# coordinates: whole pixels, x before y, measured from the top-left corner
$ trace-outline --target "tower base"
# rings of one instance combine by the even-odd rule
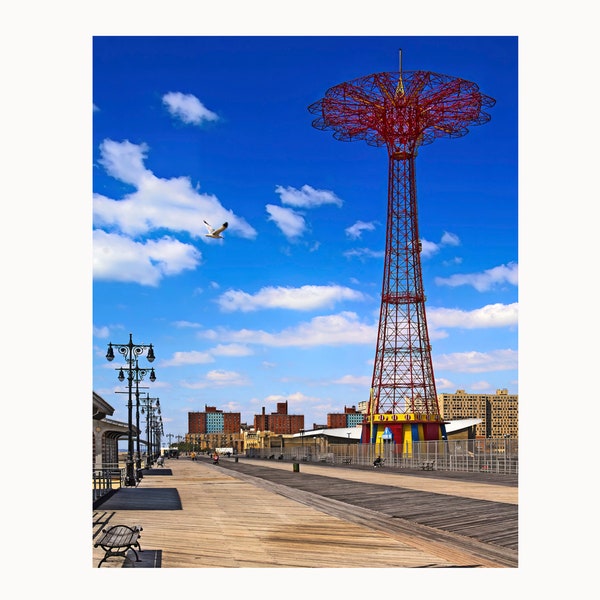
[[[413,442],[432,441],[443,441],[447,439],[444,421],[437,415],[429,415],[418,413],[403,413],[399,414],[384,413],[371,415],[362,425],[361,443],[372,444],[383,448],[385,444],[393,444],[402,448],[402,452],[406,454],[412,454],[412,446]]]

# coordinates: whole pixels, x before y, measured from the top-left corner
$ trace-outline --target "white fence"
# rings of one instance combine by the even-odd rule
[[[304,462],[322,462],[331,464],[371,466],[378,455],[382,458],[384,468],[401,469],[419,469],[453,471],[486,472],[493,474],[518,474],[518,440],[510,439],[478,439],[471,440],[436,441],[416,442],[404,449],[394,444],[339,444],[329,443],[324,446],[308,442],[303,446],[276,448],[248,449],[246,453],[247,457]]]

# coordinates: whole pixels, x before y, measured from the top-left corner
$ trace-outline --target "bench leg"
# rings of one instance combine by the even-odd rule
[[[127,555],[128,550],[132,550],[136,558],[136,562],[142,562],[138,555],[134,547],[136,545],[140,553],[142,552],[139,541],[131,546],[129,546],[123,550],[114,551],[113,549],[106,550],[105,555],[99,563],[97,568],[99,568],[106,560],[112,556],[121,556],[127,559],[131,560]]]

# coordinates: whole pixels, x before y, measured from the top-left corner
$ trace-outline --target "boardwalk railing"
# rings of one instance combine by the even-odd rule
[[[98,468],[93,468],[93,501],[95,501],[108,493],[114,489],[117,489],[123,486],[125,478],[125,468],[121,468],[118,464],[105,464]]]
[[[341,444],[328,443],[325,448],[307,441],[304,446],[276,448],[247,449],[246,457],[305,462],[323,462],[331,464],[371,466],[378,455],[383,459],[385,468],[402,469],[418,469],[452,471],[485,472],[492,474],[518,474],[518,440],[510,439],[477,439],[473,440],[433,441],[415,442],[405,448],[399,447],[394,444]]]

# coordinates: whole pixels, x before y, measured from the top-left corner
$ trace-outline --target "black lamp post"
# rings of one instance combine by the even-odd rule
[[[152,344],[134,344],[132,340],[131,332],[128,344],[115,344],[109,343],[108,349],[106,357],[109,362],[114,359],[114,347],[124,357],[127,362],[127,366],[119,369],[118,379],[122,382],[125,378],[124,370],[128,372],[127,376],[128,382],[128,449],[126,461],[126,471],[125,486],[135,486],[137,482],[134,470],[134,463],[133,456],[134,452],[132,414],[132,403],[133,381],[139,382],[144,375],[150,373],[149,381],[155,381],[156,377],[153,369],[140,369],[137,363],[137,358],[147,350],[147,358],[149,362],[153,362],[155,358]]]
[[[157,400],[157,405],[156,418],[153,426],[154,442],[155,452],[154,456],[156,457],[160,454],[161,440],[163,433],[164,433],[160,405]]]
[[[147,392],[145,401],[142,401],[141,413],[146,415],[147,452],[146,461],[146,468],[149,468],[153,464],[154,460],[151,435],[153,430],[154,422],[154,412],[156,409],[160,410],[160,403],[159,398],[150,398]],[[156,401],[156,407],[152,405],[152,401]]]

